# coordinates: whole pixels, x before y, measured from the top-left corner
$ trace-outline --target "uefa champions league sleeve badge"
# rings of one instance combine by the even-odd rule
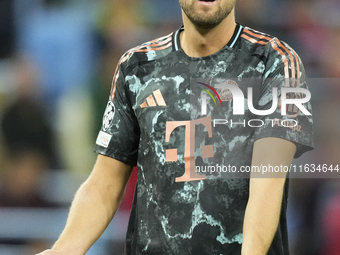
[[[111,101],[109,101],[106,108],[103,118],[103,130],[106,131],[111,127],[113,120],[115,112],[115,108],[113,102]]]

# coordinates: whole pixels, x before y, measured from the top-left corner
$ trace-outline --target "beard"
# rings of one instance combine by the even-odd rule
[[[218,5],[218,10],[212,13],[206,13],[202,14],[198,13],[195,9],[195,1],[197,0],[192,0],[190,4],[188,0],[179,0],[180,5],[183,11],[191,22],[198,28],[201,29],[211,29],[215,27],[221,23],[231,12],[234,8],[236,3],[236,0],[229,0],[223,1],[222,6]]]

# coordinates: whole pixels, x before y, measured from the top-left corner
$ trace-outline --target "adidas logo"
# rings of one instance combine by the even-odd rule
[[[166,104],[162,95],[160,89],[159,89],[155,91],[148,97],[147,97],[146,101],[145,101],[139,106],[142,108],[150,107],[161,106],[166,106]]]

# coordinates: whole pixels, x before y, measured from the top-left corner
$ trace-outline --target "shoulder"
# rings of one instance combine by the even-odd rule
[[[285,42],[281,40],[274,36],[252,29],[248,27],[244,27],[241,36],[241,47],[240,45],[241,50],[246,51],[250,55],[255,56],[261,59],[268,67],[273,65],[278,66],[276,65],[284,66],[287,73],[290,70],[299,69],[296,71],[299,71],[301,64],[302,66],[301,60],[297,53]]]
[[[110,96],[111,100],[113,100],[116,90],[118,81],[120,80],[123,81],[125,76],[138,65],[156,60],[156,59],[161,58],[172,52],[173,50],[172,46],[173,42],[173,33],[153,40],[142,44],[131,49],[125,52],[120,59],[117,65],[115,73],[113,78],[111,91]]]
[[[118,64],[123,66],[125,68],[129,67],[142,62],[147,62],[156,60],[165,56],[173,51],[172,45],[173,45],[173,33],[170,34],[150,41],[149,41],[135,47],[125,52],[120,59]]]

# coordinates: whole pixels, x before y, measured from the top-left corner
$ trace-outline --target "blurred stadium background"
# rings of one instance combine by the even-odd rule
[[[92,152],[110,89],[111,81],[118,59],[128,49],[141,43],[172,32],[181,25],[181,15],[178,0],[0,0],[0,226],[0,255],[33,254],[50,246],[56,239],[64,226],[69,205],[76,190],[92,169],[96,155]],[[340,163],[340,86],[336,78],[340,78],[340,2],[336,0],[246,0],[238,2],[236,20],[242,24],[272,34],[287,42],[298,52],[304,63],[308,76],[314,79],[312,90],[315,127],[316,150],[303,156],[295,164],[309,163],[334,165]],[[288,216],[292,255],[340,255],[340,178],[296,178],[291,180]],[[122,254],[123,244],[135,180],[134,174],[119,212],[105,233],[88,253],[97,255]],[[323,79],[332,80],[329,84]]]

